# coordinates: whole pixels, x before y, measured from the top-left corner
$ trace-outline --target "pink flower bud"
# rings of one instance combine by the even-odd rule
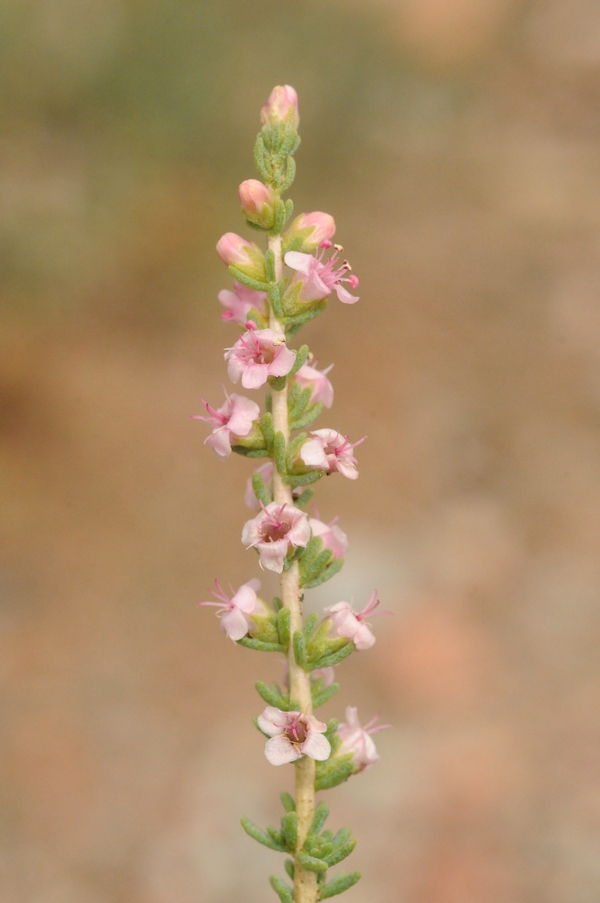
[[[268,101],[263,107],[261,111],[261,120],[264,126],[270,123],[283,122],[290,122],[296,129],[299,125],[298,102],[297,92],[289,85],[284,86],[276,86],[271,93]]]
[[[277,199],[272,188],[255,179],[249,179],[241,183],[239,187],[239,195],[243,213],[251,222],[269,230],[273,225],[275,214],[274,206]]]
[[[331,241],[335,234],[336,228],[335,222],[332,216],[324,212],[316,211],[314,212],[301,214],[293,220],[286,234],[286,241],[289,245],[298,234],[302,232],[303,244],[299,250],[306,253],[312,252],[325,241]]]
[[[257,245],[244,239],[235,233],[227,232],[217,242],[216,249],[223,262],[228,266],[234,266],[247,275],[260,281],[264,280],[265,276],[264,263],[264,255]]]

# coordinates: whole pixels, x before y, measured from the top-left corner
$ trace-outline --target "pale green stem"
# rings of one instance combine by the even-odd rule
[[[298,817],[298,842],[295,861],[294,903],[317,903],[317,887],[316,874],[304,868],[298,861],[297,854],[301,849],[314,817],[315,803],[315,761],[309,757],[304,757],[295,763],[296,777],[296,809]],[[302,601],[298,562],[281,574],[281,595],[284,606],[289,609],[291,634],[303,628]],[[292,644],[290,644],[289,657],[289,681],[290,697],[299,703],[300,710],[309,716],[312,712],[312,701],[309,676],[295,661]],[[288,413],[288,393],[287,386],[281,391],[273,391],[272,413],[274,430],[282,432],[287,446],[290,436]],[[279,504],[293,504],[292,491],[275,468],[274,477],[274,500]],[[275,259],[275,278],[278,283],[283,276],[283,265],[281,249],[281,237],[269,238],[269,248],[273,251]],[[270,328],[283,333],[283,329],[271,309],[270,318]]]

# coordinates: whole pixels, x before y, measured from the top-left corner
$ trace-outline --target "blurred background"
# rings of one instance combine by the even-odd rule
[[[281,662],[235,646],[220,633],[211,609],[196,609],[216,578],[235,587],[260,572],[237,538],[249,512],[241,502],[249,461],[220,461],[203,444],[200,395],[218,403],[225,377],[221,351],[238,333],[220,320],[217,293],[231,282],[213,248],[222,231],[246,231],[239,212],[237,184],[253,176],[252,151],[260,109],[275,84],[291,83],[299,92],[303,142],[297,156],[296,211],[329,210],[362,287],[358,306],[337,303],[304,332],[322,366],[335,362],[336,406],[323,424],[369,440],[359,450],[361,477],[354,485],[336,477],[317,489],[321,517],[338,515],[351,544],[345,571],[308,600],[313,608],[352,597],[361,608],[375,586],[393,617],[375,621],[379,644],[343,665],[341,693],[322,710],[328,718],[355,704],[364,722],[377,712],[394,727],[378,736],[381,763],[329,794],[332,827],[353,826],[359,846],[347,865],[364,873],[347,903],[597,903],[600,884],[600,671],[598,664],[600,573],[600,7],[596,0],[262,0],[1,0],[0,238],[2,310],[0,362],[2,509],[0,556],[0,902],[9,903],[259,903],[274,898],[267,875],[282,874],[282,858],[252,843],[238,826],[241,813],[261,824],[279,820],[278,792],[290,786],[291,770],[269,767],[250,719],[262,708],[252,683],[279,677]]]

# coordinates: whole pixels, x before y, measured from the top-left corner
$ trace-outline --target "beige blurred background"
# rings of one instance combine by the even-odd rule
[[[321,424],[369,438],[361,449],[359,482],[329,479],[317,495],[322,517],[338,514],[351,542],[346,569],[309,601],[313,608],[351,597],[364,603],[375,585],[394,616],[376,622],[380,642],[341,667],[342,690],[323,712],[329,717],[356,703],[365,721],[378,710],[394,727],[377,738],[382,762],[328,795],[332,827],[353,826],[359,844],[348,864],[365,876],[343,899],[357,903],[597,903],[600,892],[599,658],[600,620],[600,5],[594,0],[353,0],[346,2],[221,0],[1,0],[0,252],[2,261],[1,398],[2,533],[0,551],[0,903],[258,903],[275,898],[266,877],[282,873],[282,858],[253,844],[238,826],[241,813],[262,824],[279,819],[278,795],[292,775],[269,766],[250,720],[262,707],[252,683],[280,675],[278,660],[236,647],[221,635],[211,611],[196,608],[215,578],[235,586],[260,572],[237,538],[247,516],[241,494],[251,466],[241,458],[222,463],[202,444],[207,430],[188,416],[201,411],[200,394],[216,402],[225,376],[221,352],[234,334],[220,319],[217,292],[230,282],[213,248],[222,231],[242,230],[236,184],[254,175],[251,156],[260,108],[274,84],[291,83],[300,94],[302,143],[293,195],[297,210],[330,210],[361,285],[361,302],[351,309],[331,300],[327,314],[305,332],[322,366],[335,361],[336,408]]]

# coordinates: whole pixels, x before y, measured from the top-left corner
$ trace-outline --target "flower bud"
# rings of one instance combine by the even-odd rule
[[[255,179],[249,179],[241,183],[239,187],[239,195],[243,213],[249,221],[267,230],[273,227],[275,216],[275,205],[277,198],[272,188]]]
[[[268,102],[262,107],[261,114],[261,120],[264,125],[279,122],[289,122],[296,130],[299,124],[298,103],[298,99],[296,91],[289,85],[284,86],[276,86],[271,93]]]
[[[233,266],[245,274],[260,281],[265,281],[264,255],[256,244],[247,241],[235,233],[227,232],[217,242],[216,249],[223,262],[228,266]]]
[[[304,253],[311,253],[325,241],[331,241],[335,234],[336,229],[335,222],[332,216],[324,212],[317,211],[309,213],[303,213],[294,219],[286,233],[285,238],[286,248],[290,246],[299,236],[302,240],[302,246],[295,248]]]

